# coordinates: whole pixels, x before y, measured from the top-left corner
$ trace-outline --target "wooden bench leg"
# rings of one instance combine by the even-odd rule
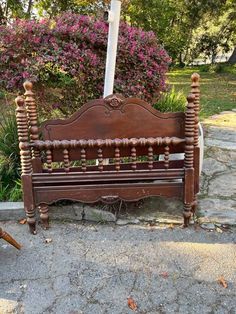
[[[13,238],[6,232],[4,231],[0,228],[0,238],[4,239],[6,241],[12,245],[19,250],[21,249],[21,245]]]
[[[36,213],[34,201],[32,195],[32,191],[29,187],[28,192],[25,188],[25,182],[23,183],[24,201],[24,207],[27,219],[27,222],[29,227],[30,233],[35,235],[36,233]]]
[[[36,234],[36,213],[34,200],[33,196],[32,185],[32,179],[30,175],[22,175],[23,195],[24,203],[24,207],[27,218],[27,222],[29,226],[30,231],[32,234]]]
[[[192,211],[192,204],[186,204],[185,202],[184,206],[184,210],[183,214],[184,220],[184,227],[188,227],[189,225],[192,214],[191,209]]]
[[[42,225],[45,230],[49,228],[49,220],[48,209],[48,205],[46,204],[41,204],[39,207],[40,217],[42,224]]]
[[[31,210],[28,210],[26,206],[25,209],[25,210],[27,218],[27,222],[29,227],[30,233],[34,234],[35,236],[36,232],[36,224],[35,209]]]
[[[24,196],[24,208],[26,215],[30,233],[35,235],[36,233],[36,215],[35,206],[33,200],[30,196],[31,196],[30,189],[28,194],[27,195],[27,190],[26,192],[23,188]]]

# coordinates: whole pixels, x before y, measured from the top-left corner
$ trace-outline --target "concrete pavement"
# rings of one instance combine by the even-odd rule
[[[148,314],[166,313],[197,314],[201,313],[232,314],[236,313],[236,229],[209,232],[195,226],[185,230],[179,227],[134,225],[118,226],[113,223],[107,224],[101,224],[58,222],[53,221],[49,231],[44,231],[39,226],[37,235],[33,236],[28,233],[28,226],[13,222],[1,223],[1,226],[14,236],[24,246],[20,252],[0,240],[0,313],[49,314],[96,314],[101,313],[118,314],[135,313],[127,306],[127,298],[131,297],[138,306],[137,313]],[[224,288],[217,280],[222,276],[226,280],[228,287]]]

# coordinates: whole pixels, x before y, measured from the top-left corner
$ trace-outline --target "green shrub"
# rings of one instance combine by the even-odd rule
[[[181,92],[176,92],[174,87],[173,86],[171,90],[167,92],[162,94],[160,99],[155,105],[154,103],[154,108],[162,112],[172,112],[185,111],[186,105],[186,99],[185,95]]]
[[[17,128],[15,116],[13,114],[9,114],[2,117],[2,120],[0,120],[0,200],[18,200],[21,198],[19,178],[20,178],[20,159],[18,143]]]
[[[218,63],[220,64],[214,64],[210,66],[209,71],[211,73],[223,73],[224,71],[224,66],[225,68],[224,64]]]
[[[198,70],[195,70],[204,73],[215,73],[224,74],[222,73],[236,74],[236,65],[231,65],[227,63],[218,63],[214,64],[207,64],[198,66]]]
[[[0,87],[9,91],[15,92],[22,87],[22,83],[28,79],[35,83],[35,88],[40,104],[49,114],[53,108],[59,108],[64,113],[69,114],[91,99],[103,97],[104,79],[107,49],[107,38],[109,26],[102,20],[97,20],[93,17],[78,15],[71,12],[65,12],[53,19],[33,20],[17,19],[6,25],[0,25]],[[139,28],[133,27],[121,21],[119,31],[119,46],[117,58],[115,84],[114,93],[121,93],[125,96],[138,96],[152,103],[158,99],[161,92],[166,90],[166,73],[171,60],[164,48],[160,45],[154,33],[144,31]],[[52,93],[52,90],[57,88],[56,93]]]
[[[210,65],[206,64],[202,65],[199,66],[199,71],[204,73],[208,73],[209,71]]]
[[[1,90],[0,91],[0,99],[3,99],[5,96],[5,91]]]
[[[223,72],[229,74],[236,75],[236,64],[233,65],[229,64],[226,63],[223,68]]]

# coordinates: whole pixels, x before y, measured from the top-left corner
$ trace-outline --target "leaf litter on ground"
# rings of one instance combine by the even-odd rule
[[[136,311],[137,309],[137,304],[132,297],[129,297],[127,301],[128,306],[131,310]]]
[[[168,272],[163,272],[160,274],[164,279],[165,277],[165,279],[169,277],[169,276]]]
[[[27,220],[28,219],[23,218],[24,219],[21,219],[17,222],[20,222],[18,223],[23,225],[26,224]]]
[[[229,287],[228,286],[228,285],[224,277],[222,276],[220,276],[218,280],[218,283],[224,287],[225,288]]]

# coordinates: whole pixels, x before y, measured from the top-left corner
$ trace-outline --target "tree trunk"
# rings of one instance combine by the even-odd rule
[[[28,4],[27,13],[28,18],[32,17],[31,16],[31,12],[32,8],[33,0],[29,0]]]
[[[5,18],[3,9],[0,3],[0,25],[5,24]]]
[[[229,59],[228,62],[228,63],[232,64],[236,64],[236,47],[235,47],[232,54]]]

